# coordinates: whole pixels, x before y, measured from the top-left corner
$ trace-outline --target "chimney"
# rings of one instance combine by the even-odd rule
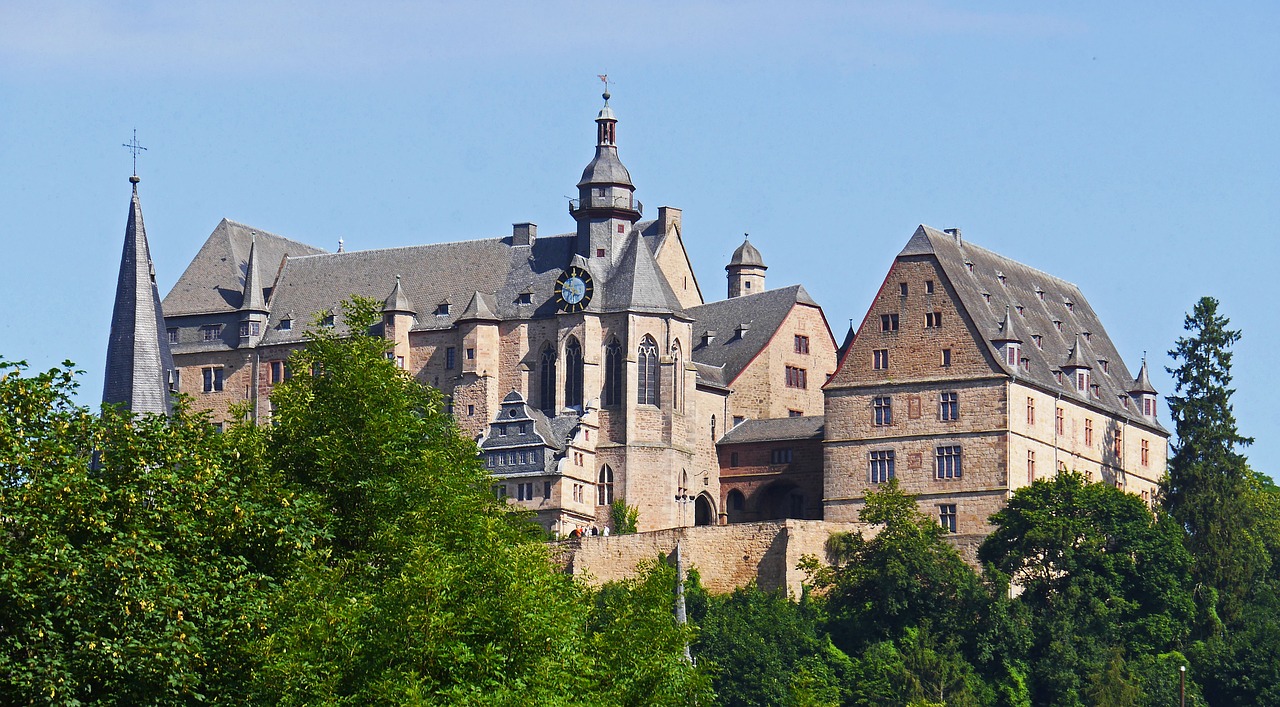
[[[944,232],[954,237],[957,243],[962,243],[962,233],[960,227],[950,228],[944,229]]]
[[[531,246],[536,237],[537,229],[537,225],[533,223],[525,222],[513,224],[512,241],[512,246]]]

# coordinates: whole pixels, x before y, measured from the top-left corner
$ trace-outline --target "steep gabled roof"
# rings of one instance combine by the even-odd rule
[[[691,308],[686,312],[694,318],[692,359],[697,363],[722,368],[724,383],[730,384],[766,345],[796,304],[818,306],[801,285],[794,285],[714,302]],[[704,343],[704,334],[709,331],[716,333],[711,343]],[[740,334],[739,331],[744,324],[748,328]]]
[[[250,249],[246,264],[244,286],[240,310],[244,312],[260,312],[264,313],[268,311],[265,303],[262,280],[258,270],[258,263],[256,237],[251,240]]]
[[[201,314],[234,312],[242,307],[248,255],[253,249],[262,269],[263,286],[270,286],[286,255],[292,257],[324,253],[321,249],[228,220],[224,218],[206,240],[198,253],[164,299],[164,307],[168,317]]]
[[[937,260],[991,354],[992,360],[1008,375],[1074,399],[1080,400],[1146,425],[1153,425],[1129,405],[1128,387],[1134,381],[1094,310],[1076,285],[963,240],[959,233],[945,233],[921,224],[897,257],[933,256]],[[1000,326],[1007,306],[1012,312],[1014,328],[1024,340],[1021,357],[1028,359],[1026,370],[1012,366],[997,351],[993,342],[1001,340]],[[1096,397],[1077,391],[1072,381],[1056,376],[1074,352],[1079,363],[1093,366],[1092,383],[1099,387]],[[1099,361],[1107,361],[1106,370],[1100,370]]]
[[[157,288],[135,180],[127,223],[113,309],[107,352],[103,403],[118,404],[135,413],[168,414],[171,410],[168,375],[174,367],[164,322],[164,315]]]
[[[607,312],[622,311],[684,314],[679,301],[657,264],[650,246],[637,228],[632,230],[623,251],[604,288],[604,301],[601,310]]]

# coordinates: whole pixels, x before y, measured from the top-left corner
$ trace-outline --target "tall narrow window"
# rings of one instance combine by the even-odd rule
[[[953,421],[958,419],[958,392],[942,392],[939,397],[939,419],[942,421]]]
[[[581,346],[576,338],[570,337],[565,348],[565,407],[583,407],[583,358]]]
[[[1093,423],[1091,419],[1086,419],[1084,423],[1084,443],[1086,447],[1092,447],[1093,443]]]
[[[1150,450],[1149,441],[1144,438],[1141,442],[1141,462],[1142,466],[1149,466],[1149,458]]]
[[[602,392],[603,404],[607,406],[615,406],[623,404],[623,354],[621,346],[615,337],[606,346],[604,350],[604,388]]]
[[[672,376],[672,407],[676,410],[680,410],[682,396],[681,396],[683,381],[683,368],[680,343],[677,341],[672,344],[673,373]]]
[[[1056,410],[1055,426],[1056,434],[1060,437],[1065,435],[1065,415],[1063,407],[1057,407]]]
[[[1118,458],[1122,457],[1123,449],[1122,430],[1118,426],[1115,430],[1113,445],[1113,453]]]
[[[647,334],[642,341],[638,349],[638,403],[657,406],[659,402],[658,356],[656,342]]]
[[[873,398],[873,418],[875,426],[885,426],[892,425],[892,399],[888,396]]]
[[[540,409],[550,414],[555,413],[556,354],[554,350],[549,344],[544,347],[540,360]]]
[[[1035,399],[1032,397],[1027,397],[1026,417],[1028,426],[1033,426],[1035,423]]]
[[[876,350],[873,350],[873,370],[886,370],[889,366],[889,351],[886,349],[880,349]]]
[[[1035,471],[1035,450],[1028,450],[1027,455],[1027,480],[1029,484],[1034,482],[1036,478]]]
[[[940,523],[944,529],[951,533],[957,533],[957,512],[955,504],[943,504],[939,506],[939,517]]]
[[[605,464],[600,470],[598,478],[598,501],[597,505],[609,505],[613,503],[614,499],[614,474],[612,468]]]

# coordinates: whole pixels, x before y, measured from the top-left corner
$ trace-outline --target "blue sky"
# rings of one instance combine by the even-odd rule
[[[162,290],[166,292],[223,216],[326,248],[364,249],[503,235],[515,221],[536,221],[544,234],[572,230],[565,203],[592,151],[602,72],[611,76],[621,153],[649,213],[661,204],[684,208],[685,236],[705,295],[724,296],[723,265],[746,231],[766,257],[771,287],[802,282],[823,306],[837,336],[864,314],[891,261],[918,224],[962,228],[966,239],[1079,284],[1133,370],[1147,350],[1159,392],[1172,393],[1167,356],[1195,299],[1214,295],[1244,337],[1235,350],[1236,413],[1255,467],[1280,473],[1280,413],[1268,386],[1280,341],[1273,298],[1263,296],[1276,271],[1280,101],[1280,7],[1274,3],[651,2],[647,3],[228,2],[0,3],[0,205],[8,218],[0,267],[0,356],[46,367],[69,357],[84,370],[83,402],[99,398],[109,315],[129,194],[131,130],[149,150],[138,159],[144,215]]]

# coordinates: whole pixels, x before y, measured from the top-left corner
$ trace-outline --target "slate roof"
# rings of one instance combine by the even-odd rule
[[[383,303],[383,312],[390,313],[400,313],[412,315],[416,315],[416,312],[411,302],[405,294],[401,285],[401,279],[399,275],[396,275],[395,285],[390,293]]]
[[[259,265],[257,255],[256,236],[251,241],[250,249],[245,268],[244,285],[240,310],[247,312],[267,312],[263,290],[263,283],[259,271]]]
[[[486,435],[478,444],[483,454],[540,447],[547,450],[540,466],[530,464],[495,467],[491,474],[502,476],[526,473],[546,474],[555,472],[560,459],[567,448],[568,440],[580,419],[576,412],[549,417],[544,413],[529,406],[519,391],[512,391],[502,400],[497,417],[491,422]],[[528,425],[524,434],[517,432],[520,422]],[[505,434],[499,434],[499,426],[506,426]]]
[[[634,186],[628,171],[619,160],[616,147],[608,145],[597,145],[594,157],[585,168],[577,186],[581,187],[587,185],[604,184],[630,186]]]
[[[801,285],[794,285],[688,308],[687,313],[694,318],[692,359],[697,363],[722,370],[722,380],[730,385],[769,341],[794,306],[798,304],[818,306]],[[708,344],[704,344],[704,334],[709,331],[715,332],[715,338]],[[749,328],[741,334],[736,333],[743,324]]]
[[[291,257],[325,252],[320,249],[232,221],[223,219],[216,227],[178,281],[164,299],[164,309],[168,317],[189,315],[232,312],[238,310],[243,302],[245,271],[250,250],[254,248],[256,231],[256,255],[265,288],[271,286],[286,255]]]
[[[1130,393],[1143,393],[1153,395],[1157,394],[1149,379],[1146,360],[1144,356],[1139,373],[1130,389]]]
[[[1130,401],[1129,390],[1134,380],[1094,310],[1076,285],[963,240],[960,236],[920,225],[897,257],[935,256],[990,351],[993,361],[1008,375],[1077,400],[1105,409],[1116,415],[1164,431],[1164,427],[1143,417]],[[1014,329],[1023,339],[1022,356],[1029,360],[1025,370],[1008,365],[993,342],[1001,339],[1000,325],[1007,306],[1013,314]],[[1080,363],[1094,367],[1091,382],[1099,386],[1097,398],[1077,391],[1067,375],[1060,382],[1056,375],[1073,355]],[[1039,347],[1033,342],[1036,336],[1041,337]],[[1105,373],[1099,361],[1107,361]]]
[[[172,410],[168,377],[174,366],[164,322],[164,314],[158,293],[135,180],[126,226],[124,242],[116,290],[107,351],[103,403],[120,405],[137,414],[147,413],[168,414]]]
[[[611,312],[620,311],[685,314],[677,297],[659,268],[652,252],[650,243],[642,235],[642,229],[636,228],[629,234],[627,243],[604,289],[604,300],[602,311]]]
[[[798,416],[781,418],[747,420],[733,427],[717,443],[721,445],[772,441],[822,439],[824,434],[824,416]]]
[[[732,255],[730,262],[725,269],[730,269],[736,266],[746,266],[757,267],[763,269],[767,269],[760,252],[745,238],[743,244],[738,247]]]

